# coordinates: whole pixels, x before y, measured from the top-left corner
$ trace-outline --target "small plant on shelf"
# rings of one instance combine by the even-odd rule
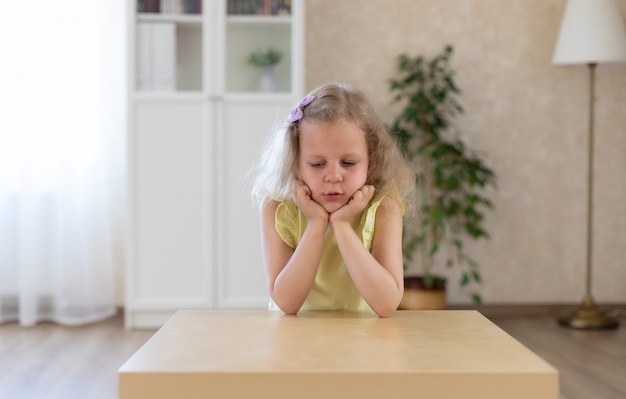
[[[249,55],[248,62],[252,66],[260,68],[272,67],[276,65],[281,61],[283,54],[282,52],[273,48],[269,48],[265,51],[260,50],[254,52]]]

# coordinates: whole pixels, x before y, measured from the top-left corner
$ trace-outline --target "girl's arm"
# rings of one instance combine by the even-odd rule
[[[300,241],[295,250],[289,247],[279,236],[275,227],[275,216],[278,205],[276,201],[268,200],[261,208],[262,250],[267,281],[270,295],[274,302],[287,314],[296,314],[306,299],[313,285],[321,257],[328,221],[323,219],[310,220]]]
[[[403,292],[402,219],[402,214],[400,206],[395,199],[385,197],[381,203],[377,211],[374,234],[370,254],[349,224],[349,220],[331,215],[331,223],[339,248],[351,277],[362,296],[379,317],[388,317],[396,310],[402,298]],[[361,200],[367,203],[372,195],[365,191]],[[354,199],[358,202],[359,197],[355,195]]]

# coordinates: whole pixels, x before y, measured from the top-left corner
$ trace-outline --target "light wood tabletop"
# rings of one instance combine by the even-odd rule
[[[261,310],[191,310],[178,312],[119,369],[119,399],[208,397],[215,398],[412,398],[419,397],[501,399],[558,399],[558,371],[476,311],[397,311],[389,318],[382,319],[373,315],[328,311],[308,311],[291,317],[280,312]]]

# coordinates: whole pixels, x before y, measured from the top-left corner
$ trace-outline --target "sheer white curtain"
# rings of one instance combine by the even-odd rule
[[[0,322],[16,320],[26,326],[45,320],[66,324],[81,324],[102,319],[115,314],[115,274],[121,259],[123,199],[125,108],[125,0],[30,0],[0,2]]]

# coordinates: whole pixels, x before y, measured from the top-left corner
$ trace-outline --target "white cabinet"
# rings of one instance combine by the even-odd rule
[[[260,150],[270,128],[284,119],[303,94],[303,0],[281,1],[271,0],[129,0],[129,87],[128,162],[129,176],[127,257],[125,279],[125,320],[127,328],[159,327],[177,310],[195,308],[265,308],[269,300],[262,265],[258,213],[250,198],[248,173],[258,159]],[[261,70],[248,64],[251,51],[277,49],[284,56],[274,69],[276,80],[273,91],[260,91]]]

